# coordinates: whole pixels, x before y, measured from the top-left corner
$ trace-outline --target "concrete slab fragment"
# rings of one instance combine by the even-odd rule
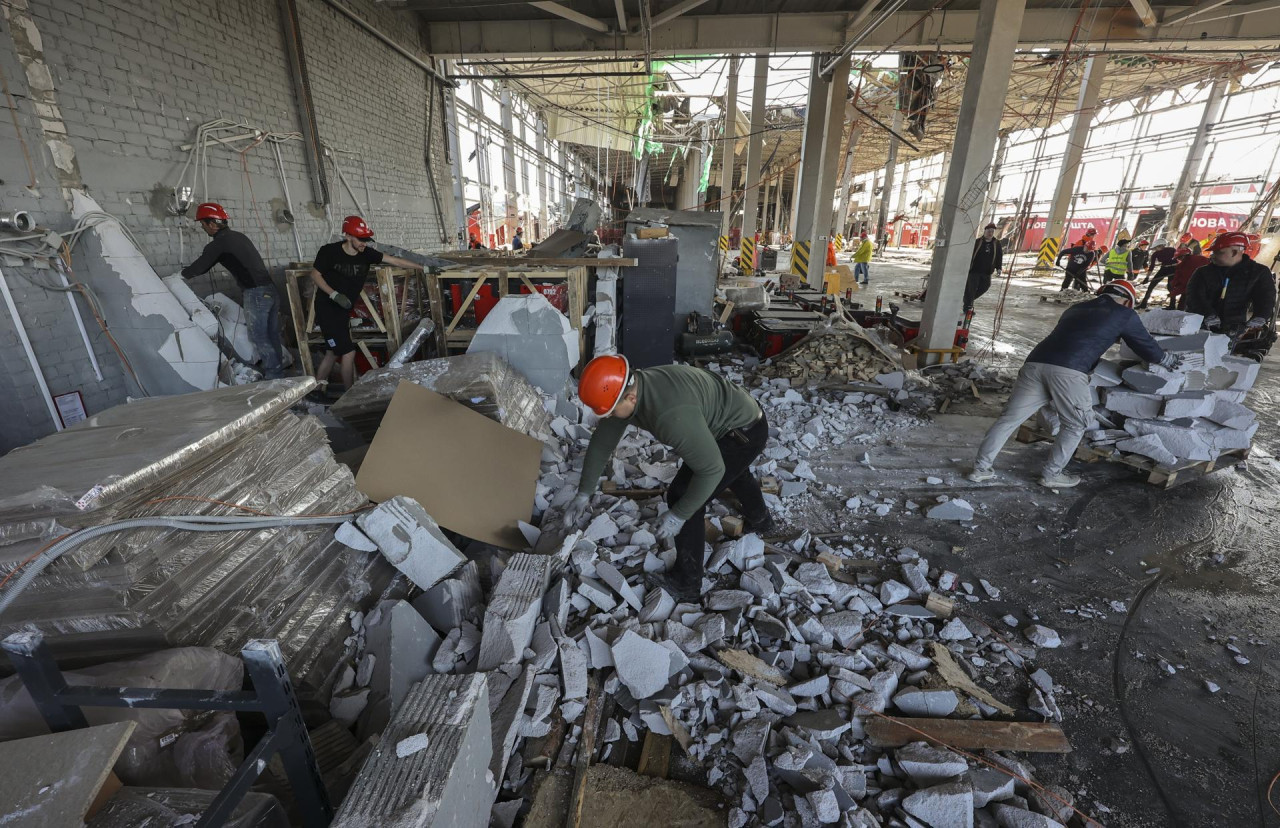
[[[506,663],[520,660],[531,641],[549,578],[553,556],[526,553],[517,553],[511,557],[497,584],[485,613],[478,665],[480,671],[492,670]]]
[[[419,587],[425,591],[466,563],[467,559],[457,550],[422,506],[409,497],[396,496],[361,514],[357,519],[357,525],[378,547],[384,557]]]

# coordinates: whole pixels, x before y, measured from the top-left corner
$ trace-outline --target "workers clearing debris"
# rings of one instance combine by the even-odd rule
[[[1266,325],[1274,313],[1276,296],[1275,278],[1269,269],[1249,257],[1245,252],[1249,240],[1245,233],[1231,232],[1218,235],[1211,246],[1209,263],[1198,268],[1191,277],[1186,292],[1186,310],[1204,316],[1204,328],[1234,334],[1245,328],[1260,328]]]
[[[1104,279],[1107,283],[1116,280],[1129,280],[1133,274],[1128,238],[1118,238],[1113,248],[1105,254],[1103,260],[1105,269]]]
[[[1002,269],[1003,257],[1003,245],[1000,239],[995,238],[996,223],[989,223],[984,229],[982,236],[975,240],[963,300],[963,310],[967,312],[973,310],[975,301],[990,289],[993,274]]]
[[[1171,245],[1164,241],[1158,241],[1147,265],[1147,290],[1138,307],[1143,308],[1147,307],[1152,293],[1161,282],[1172,277],[1176,271],[1177,251]],[[1171,298],[1172,296],[1172,282],[1169,285]]]
[[[352,215],[345,218],[342,227],[343,241],[323,245],[316,254],[310,276],[316,287],[315,316],[328,348],[316,371],[319,395],[326,395],[330,376],[336,361],[340,361],[340,373],[344,389],[350,389],[355,380],[355,347],[350,332],[350,312],[360,297],[372,265],[385,264],[420,271],[422,266],[408,260],[386,255],[370,246],[375,235],[361,216]]]
[[[988,430],[978,451],[969,479],[977,483],[995,479],[994,460],[1010,436],[1030,417],[1048,405],[1058,417],[1060,428],[1039,482],[1047,488],[1069,488],[1078,485],[1081,478],[1065,474],[1066,467],[1093,418],[1089,376],[1100,358],[1119,339],[1146,362],[1177,371],[1197,358],[1164,352],[1141,322],[1133,307],[1137,300],[1137,290],[1128,280],[1118,279],[1101,286],[1096,298],[1076,304],[1064,311],[1053,331],[1030,352],[1019,374],[1004,411]]]
[[[276,292],[268,270],[257,248],[247,236],[228,227],[229,216],[219,203],[207,202],[198,205],[195,219],[211,238],[196,261],[181,270],[181,275],[187,279],[207,273],[216,264],[221,264],[234,278],[242,290],[242,300],[249,337],[262,364],[265,379],[277,379],[283,376],[283,357]]]
[[[1060,264],[1063,257],[1067,257],[1067,264],[1064,269],[1065,275],[1060,292],[1070,289],[1085,291],[1089,290],[1088,279],[1088,269],[1096,259],[1096,244],[1091,240],[1083,239],[1077,245],[1061,250],[1055,260],[1055,264]]]
[[[677,562],[661,585],[677,599],[696,599],[702,591],[705,505],[727,489],[739,500],[747,531],[765,535],[773,526],[759,484],[749,469],[768,441],[769,431],[764,412],[744,389],[711,372],[685,365],[670,365],[633,370],[625,356],[607,355],[594,358],[582,371],[578,389],[580,399],[602,418],[593,433],[585,456],[577,495],[564,511],[564,529],[572,531],[587,512],[590,498],[609,459],[629,424],[645,430],[673,449],[683,462],[667,491],[668,509],[659,520],[655,534],[660,541],[674,541]]]

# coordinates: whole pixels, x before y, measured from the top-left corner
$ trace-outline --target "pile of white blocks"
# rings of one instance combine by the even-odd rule
[[[1229,355],[1229,337],[1200,330],[1203,316],[1161,308],[1140,315],[1144,325],[1166,352],[1204,356],[1203,367],[1173,371],[1145,363],[1122,343],[1117,358],[1100,360],[1091,377],[1098,428],[1085,435],[1092,445],[1147,457],[1164,467],[1175,468],[1189,462],[1213,460],[1225,452],[1249,448],[1258,427],[1256,414],[1243,404],[1258,375],[1258,362]]]

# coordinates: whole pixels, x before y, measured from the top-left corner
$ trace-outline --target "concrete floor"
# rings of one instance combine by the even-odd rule
[[[974,485],[963,479],[976,445],[1004,399],[962,400],[925,427],[899,432],[868,445],[847,446],[811,461],[820,479],[855,495],[878,489],[882,496],[927,503],[939,493],[958,493],[979,508],[975,529],[933,521],[897,508],[887,517],[851,521],[838,496],[804,511],[813,516],[812,532],[856,528],[897,547],[910,545],[971,583],[985,577],[1002,590],[1001,599],[959,607],[1004,636],[1014,632],[1000,620],[1006,614],[1052,626],[1063,636],[1063,648],[1041,651],[1037,664],[1065,688],[1057,694],[1074,752],[1063,756],[1033,755],[1040,783],[1061,785],[1077,795],[1077,806],[1106,826],[1280,826],[1280,817],[1265,801],[1266,787],[1280,768],[1280,655],[1272,640],[1278,625],[1280,521],[1277,510],[1280,378],[1273,353],[1248,401],[1263,421],[1247,466],[1224,470],[1167,491],[1155,488],[1128,466],[1106,463],[1071,465],[1085,483],[1056,495],[1034,483],[1048,446],[1009,443],[996,466],[1002,476],[993,484]],[[971,354],[986,354],[985,364],[1016,368],[1065,307],[1038,300],[1055,292],[1061,280],[1018,277],[1009,284],[999,336],[990,338],[1003,283],[978,301]],[[901,305],[904,317],[918,317],[921,306],[893,296],[893,291],[917,291],[928,267],[890,249],[887,260],[872,262],[870,287],[855,298],[872,305],[877,293]],[[1025,673],[1011,669],[999,677],[998,696],[1021,707],[1030,685]],[[1236,664],[1230,642],[1250,661]],[[943,487],[925,484],[928,475],[944,478]],[[1206,680],[1221,686],[1215,695],[1206,690]],[[868,450],[870,468],[856,460]]]

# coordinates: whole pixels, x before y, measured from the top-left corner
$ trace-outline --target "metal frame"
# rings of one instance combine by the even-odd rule
[[[12,633],[0,643],[48,726],[56,733],[89,727],[81,707],[112,707],[259,712],[267,718],[268,729],[198,821],[195,828],[218,828],[226,823],[272,757],[279,753],[306,828],[327,828],[335,817],[279,645],[275,640],[250,640],[240,653],[255,691],[141,688],[68,685],[40,632]]]

